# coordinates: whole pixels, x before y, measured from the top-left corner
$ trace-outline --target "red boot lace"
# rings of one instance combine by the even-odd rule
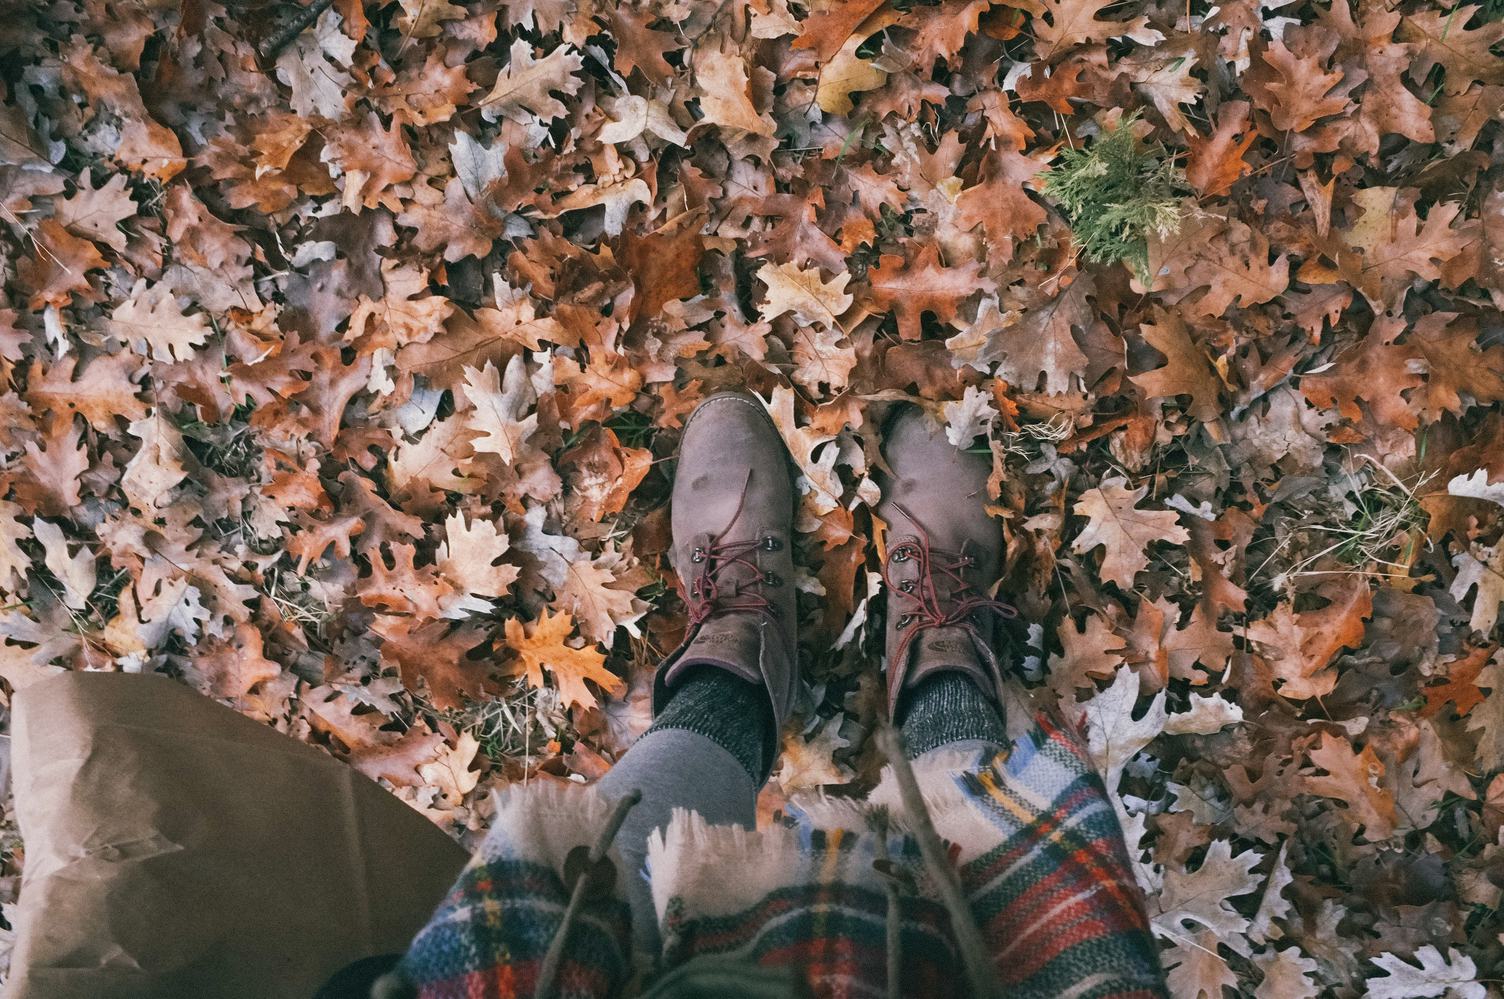
[[[900,640],[892,662],[903,665],[914,638],[923,630],[956,625],[963,626],[979,645],[984,640],[971,618],[978,611],[994,613],[1005,619],[1017,618],[1017,609],[1007,602],[991,598],[980,592],[963,574],[977,563],[971,555],[933,548],[924,527],[900,505],[895,504],[896,509],[912,524],[918,536],[918,541],[907,541],[895,547],[882,567],[882,576],[891,598],[898,597],[912,602],[912,608],[899,618]],[[911,557],[917,561],[918,580],[895,583],[890,574],[895,563],[907,562]],[[943,593],[936,583],[937,573],[948,584]],[[905,620],[912,622],[905,627]]]
[[[775,550],[782,542],[772,536],[726,543],[721,540],[736,524],[742,513],[752,474],[749,469],[735,512],[725,527],[712,538],[707,546],[694,548],[690,561],[702,566],[691,582],[687,598],[690,627],[699,625],[715,614],[730,611],[748,611],[762,614],[777,622],[778,615],[775,605],[759,592],[741,590],[743,583],[741,579],[722,578],[728,570],[739,567],[749,570],[754,582],[778,586],[778,580],[770,573],[765,575],[751,554],[760,548]],[[729,592],[722,591],[729,583]]]

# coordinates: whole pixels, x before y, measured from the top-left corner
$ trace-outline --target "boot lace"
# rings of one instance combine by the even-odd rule
[[[778,615],[776,606],[759,592],[743,589],[745,574],[750,573],[752,584],[779,585],[780,581],[772,572],[764,573],[751,554],[760,549],[776,552],[783,542],[772,536],[732,542],[722,540],[738,522],[742,514],[752,474],[749,469],[734,514],[726,525],[704,546],[697,546],[691,552],[691,562],[701,567],[691,580],[687,600],[689,622],[691,626],[699,625],[714,615],[730,611],[748,611],[761,614],[777,623]]]
[[[963,551],[953,552],[933,547],[923,526],[901,504],[894,507],[913,525],[918,538],[896,546],[882,566],[881,573],[891,599],[899,598],[908,604],[897,622],[901,637],[892,662],[902,665],[916,636],[923,630],[961,625],[979,645],[983,643],[982,635],[972,619],[977,612],[993,613],[1004,619],[1016,618],[1019,612],[1012,604],[986,596],[966,577],[965,573],[976,565],[976,559]],[[892,575],[895,566],[911,559],[916,561],[917,579],[895,582]],[[943,588],[937,584],[937,578],[945,583]]]

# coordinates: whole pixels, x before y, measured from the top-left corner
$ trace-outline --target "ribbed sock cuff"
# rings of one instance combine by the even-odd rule
[[[762,686],[742,680],[716,667],[694,668],[676,687],[670,700],[648,731],[678,729],[702,735],[724,748],[738,761],[759,787],[765,781],[773,750],[769,737],[772,726],[772,707],[768,695]]]
[[[929,751],[955,742],[979,740],[1006,745],[1006,729],[997,707],[981,692],[970,678],[959,672],[947,671],[931,675],[905,696],[900,712],[900,727],[908,758],[913,759]]]

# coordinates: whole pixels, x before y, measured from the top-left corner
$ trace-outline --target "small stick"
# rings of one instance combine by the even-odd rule
[[[303,8],[279,31],[269,39],[262,49],[263,58],[269,61],[274,61],[280,53],[323,14],[333,4],[334,0],[316,0],[308,6]]]
[[[942,841],[935,828],[897,731],[889,725],[884,725],[876,732],[879,747],[892,767],[904,809],[909,818],[925,865],[936,880],[959,946],[972,994],[980,999],[999,996],[1001,992],[985,941],[963,893],[957,873],[949,861]]]
[[[548,999],[553,993],[569,932],[583,903],[595,866],[605,855],[630,810],[642,799],[641,790],[635,789],[617,801],[611,814],[589,851],[586,865],[574,885],[565,913],[545,955],[534,991],[534,999]]]

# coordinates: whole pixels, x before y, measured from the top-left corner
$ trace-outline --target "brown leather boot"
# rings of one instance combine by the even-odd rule
[[[780,729],[794,702],[798,680],[796,611],[791,542],[795,493],[786,446],[761,403],[750,395],[723,392],[704,399],[686,421],[672,494],[672,562],[681,582],[689,612],[689,627],[684,641],[655,674],[654,715],[667,703],[670,690],[692,666],[713,666],[765,687],[770,696],[774,725]]]
[[[984,510],[990,463],[982,456],[963,451],[949,442],[943,428],[918,408],[907,408],[889,421],[882,450],[890,472],[880,483],[884,495],[876,511],[888,527],[882,571],[887,595],[886,639],[889,718],[894,719],[902,694],[933,673],[950,670],[968,674],[982,691],[1002,704],[1004,697],[1004,673],[996,652],[997,618],[1017,616],[1012,606],[992,598],[991,589],[1000,576],[1004,547],[1000,526]]]

